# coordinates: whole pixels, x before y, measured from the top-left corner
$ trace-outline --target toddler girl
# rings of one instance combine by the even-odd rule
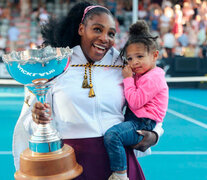
[[[165,78],[165,74],[163,70],[155,65],[159,55],[157,42],[156,41],[157,37],[153,37],[146,22],[141,20],[131,26],[129,30],[129,38],[121,52],[121,57],[123,57],[127,63],[122,72],[124,78],[123,82],[124,86],[124,92],[128,105],[125,115],[125,122],[121,123],[110,128],[105,134],[104,141],[109,157],[110,163],[110,167],[113,172],[109,179],[110,180],[127,180],[127,161],[124,146],[131,146],[136,144],[142,140],[142,136],[136,132],[139,130],[153,130],[157,122],[162,122],[167,110],[168,102],[168,87]]]

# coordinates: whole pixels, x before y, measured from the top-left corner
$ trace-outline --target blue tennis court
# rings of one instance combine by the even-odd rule
[[[147,180],[182,180],[186,179],[191,180],[202,180],[207,179],[207,99],[207,90],[201,89],[170,89],[170,96],[168,112],[165,118],[163,126],[165,131],[158,144],[154,147],[152,149],[153,154],[146,157],[139,158],[139,161],[142,167]],[[0,130],[1,134],[0,138],[1,142],[0,149],[0,158],[1,162],[0,171],[0,180],[13,180],[14,169],[12,153],[12,136],[14,127],[20,113],[23,102],[23,97],[24,91],[23,87],[2,87],[0,89],[0,117],[1,123]]]

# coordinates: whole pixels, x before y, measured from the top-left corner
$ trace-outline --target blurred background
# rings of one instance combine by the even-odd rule
[[[134,7],[135,0],[96,0],[98,4],[108,7],[115,18],[117,31],[115,47],[120,51],[127,39],[129,26],[133,23],[134,8],[138,19],[143,19],[147,21],[153,34],[159,36],[160,54],[157,65],[164,69],[166,73],[166,79],[170,88],[169,107],[163,125],[165,132],[159,141],[157,145],[152,148],[152,155],[138,159],[142,167],[147,180],[181,180],[185,179],[192,180],[202,180],[207,179],[207,97],[206,88],[207,90],[207,0],[185,0],[181,1],[173,0],[136,0],[137,7]],[[1,0],[0,3],[0,120],[1,124],[0,129],[1,134],[0,157],[1,162],[0,171],[0,180],[13,180],[14,169],[12,153],[12,137],[13,131],[24,101],[24,87],[20,85],[11,78],[6,69],[1,58],[3,54],[13,51],[21,51],[30,48],[38,48],[43,42],[40,32],[41,26],[48,21],[49,17],[55,17],[60,18],[66,15],[70,9],[79,0]]]
[[[126,41],[128,33],[128,29],[132,22],[133,16],[133,8],[136,10],[137,18],[140,19],[145,19],[148,23],[153,34],[159,36],[160,54],[158,65],[165,69],[167,76],[186,76],[190,75],[197,76],[205,76],[207,71],[206,56],[207,58],[207,42],[206,38],[207,34],[207,0],[186,0],[182,1],[170,0],[118,0],[99,0],[94,2],[96,2],[109,8],[113,14],[116,20],[117,28],[116,42],[115,47],[119,50],[121,49]],[[78,0],[1,0],[0,3],[0,78],[8,78],[8,75],[2,63],[1,56],[5,53],[15,50],[20,51],[29,48],[39,47],[43,42],[40,32],[41,25],[48,21],[48,17],[55,17],[60,18],[66,15],[70,9]],[[137,8],[133,7],[134,3],[136,1]]]

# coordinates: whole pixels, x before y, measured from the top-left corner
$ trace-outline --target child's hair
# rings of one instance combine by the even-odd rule
[[[129,29],[129,36],[127,41],[120,54],[121,58],[124,58],[126,50],[127,47],[131,44],[137,43],[141,43],[144,44],[147,49],[148,53],[149,52],[153,50],[158,50],[158,44],[156,40],[157,40],[158,36],[153,36],[150,32],[148,24],[143,20],[138,20],[136,23],[131,25]]]
[[[112,15],[108,9],[103,7],[99,7],[99,6],[92,9],[85,14],[83,19],[84,9],[85,11],[86,7],[94,5],[91,2],[85,1],[78,3],[72,7],[67,16],[61,20],[56,20],[58,19],[51,18],[48,23],[41,28],[41,32],[43,37],[44,43],[44,45],[50,45],[53,47],[65,47],[70,46],[68,47],[72,48],[77,45],[80,45],[80,37],[78,33],[79,24],[81,23],[86,24],[89,17],[90,18],[94,16],[92,15],[99,15],[103,13],[107,14]]]

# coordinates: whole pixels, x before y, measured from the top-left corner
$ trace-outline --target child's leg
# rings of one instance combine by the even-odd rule
[[[128,146],[133,145],[138,143],[139,139],[139,134],[136,132],[137,128],[132,121],[127,121],[114,126],[107,131],[104,136],[104,143],[109,156],[111,170],[117,172],[121,173],[126,171],[127,169],[127,163],[125,151],[124,146]]]

